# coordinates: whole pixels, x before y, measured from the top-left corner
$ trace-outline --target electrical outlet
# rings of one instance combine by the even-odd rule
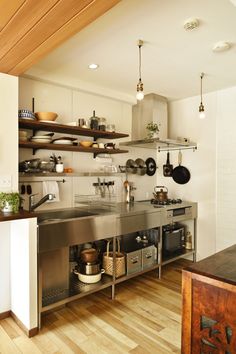
[[[12,180],[11,175],[1,175],[0,178],[0,188],[10,188],[12,185]]]

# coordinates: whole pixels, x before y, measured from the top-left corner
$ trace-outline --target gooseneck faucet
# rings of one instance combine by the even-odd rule
[[[29,212],[32,212],[33,211],[48,200],[52,200],[56,197],[55,196],[54,194],[47,194],[36,203],[33,203],[33,199],[35,195],[38,195],[36,194],[32,194],[34,195],[30,195],[29,200]]]

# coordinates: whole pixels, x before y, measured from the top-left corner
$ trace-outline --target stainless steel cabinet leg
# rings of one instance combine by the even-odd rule
[[[114,283],[111,287],[111,299],[114,300],[115,298],[115,287]]]

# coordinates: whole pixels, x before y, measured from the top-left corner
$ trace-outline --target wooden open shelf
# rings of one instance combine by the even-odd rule
[[[48,131],[53,132],[69,134],[74,135],[88,136],[96,138],[111,139],[115,139],[127,137],[129,136],[128,134],[120,133],[89,129],[76,126],[71,126],[63,124],[52,123],[48,123],[31,120],[23,119],[19,119],[19,128],[30,129],[35,131],[38,130]]]
[[[22,148],[28,148],[33,149],[33,154],[36,150],[41,149],[53,150],[68,151],[78,152],[91,153],[98,154],[102,153],[111,154],[125,153],[129,152],[127,150],[113,149],[106,149],[89,147],[85,147],[74,145],[53,144],[51,143],[45,144],[47,143],[37,143],[29,141],[19,141],[19,147]]]

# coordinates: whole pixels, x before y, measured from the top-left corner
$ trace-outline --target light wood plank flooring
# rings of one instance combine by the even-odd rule
[[[181,339],[181,268],[187,264],[182,260],[163,267],[162,280],[157,280],[157,272],[152,271],[123,283],[116,287],[116,300],[110,300],[110,289],[93,294],[70,304],[66,307],[44,316],[40,333],[34,337],[29,339],[16,324],[11,317],[0,321],[0,354],[7,354],[16,353],[33,354],[42,353],[46,354],[73,353],[89,353],[93,354],[112,353],[116,354],[125,353],[139,354],[154,353],[160,354],[169,353],[180,353]]]

